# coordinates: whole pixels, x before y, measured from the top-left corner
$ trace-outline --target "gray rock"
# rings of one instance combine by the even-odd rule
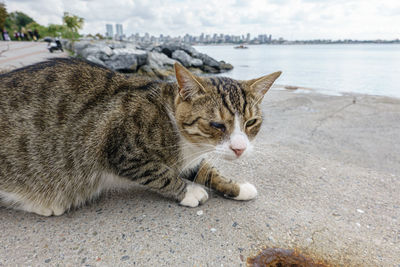
[[[148,52],[147,62],[147,66],[148,65],[153,69],[163,68],[167,66],[173,66],[176,61],[177,60],[172,59],[168,57],[164,54],[153,51],[154,52]]]
[[[192,58],[191,63],[190,61],[191,65],[191,66],[196,67],[201,67],[203,65],[203,61],[200,59],[196,58]]]
[[[205,54],[201,53],[199,53],[197,57],[198,58],[202,60],[204,65],[218,69],[220,65],[218,61],[217,61],[211,57]]]
[[[206,65],[203,65],[202,68],[203,71],[209,73],[220,73],[219,69]]]
[[[146,53],[130,54],[126,54],[118,53],[120,54],[115,54],[110,57],[109,59],[104,62],[107,67],[117,71],[124,72],[132,73],[137,71],[138,68],[146,63],[147,59],[147,55]]]
[[[147,54],[146,51],[137,49],[133,47],[129,47],[131,48],[119,48],[113,49],[113,54],[118,55],[128,55],[132,54],[141,55]]]
[[[198,57],[196,56],[200,53],[199,52],[189,45],[181,43],[167,43],[155,48],[152,49],[158,51],[159,51],[165,54],[169,57],[172,57],[172,53],[178,50],[180,50],[184,51],[189,55],[193,57]]]
[[[113,54],[113,50],[107,46],[103,46],[95,45],[93,46],[89,46],[82,50],[78,54],[85,58],[88,58],[89,56],[93,56],[99,59],[103,59],[103,60],[109,57]]]
[[[93,55],[89,55],[86,59],[92,62],[100,65],[105,66],[104,62],[98,58]]]
[[[75,54],[98,64],[103,65],[116,71],[133,73],[138,72],[142,66],[148,66],[139,72],[145,73],[149,73],[152,77],[154,72],[160,78],[169,77],[173,71],[173,64],[178,61],[185,67],[193,67],[192,71],[196,71],[210,73],[220,73],[232,69],[233,66],[223,61],[219,62],[206,54],[200,53],[188,44],[178,43],[169,43],[160,45],[155,47],[148,45],[143,48],[139,47],[135,44],[131,43],[82,40],[74,43],[67,41],[64,42],[66,47],[72,47]]]
[[[85,41],[81,41],[83,42],[76,42],[70,45],[73,46],[74,53],[80,55],[81,51],[90,46],[91,46],[91,42]]]
[[[109,47],[112,49],[116,49],[125,48],[126,46],[125,44],[118,42],[113,42],[109,44]]]
[[[222,71],[227,71],[233,69],[233,66],[231,64],[227,63],[224,61],[220,61],[219,68]]]
[[[186,53],[185,51],[181,50],[177,50],[172,53],[172,58],[178,60],[182,65],[186,67],[190,67],[191,65],[192,60],[193,60],[191,56]]]

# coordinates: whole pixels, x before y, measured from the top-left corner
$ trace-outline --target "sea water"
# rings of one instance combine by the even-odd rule
[[[390,96],[400,98],[400,44],[330,44],[328,45],[249,45],[247,49],[234,49],[234,45],[222,45],[194,46],[199,51],[207,54],[218,60],[223,60],[233,65],[234,69],[222,75],[237,79],[251,79],[279,70],[283,72],[276,84],[289,85],[310,88],[321,93],[338,94],[345,92]]]

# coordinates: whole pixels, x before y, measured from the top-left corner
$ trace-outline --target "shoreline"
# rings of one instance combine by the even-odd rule
[[[27,42],[19,41],[17,42],[0,42],[0,51],[2,51],[0,59],[0,73],[3,72],[9,71],[15,68],[42,61],[52,57],[67,57],[69,53],[48,53],[46,43],[40,42]],[[292,91],[295,93],[301,93],[307,94],[311,92],[328,95],[336,96],[347,95],[351,94],[355,95],[382,96],[396,99],[400,99],[400,96],[380,94],[370,94],[345,91],[336,91],[328,89],[318,88],[290,84],[279,84],[279,80],[277,85],[276,83],[273,87]],[[6,47],[12,44],[18,46],[12,51],[7,51]],[[207,46],[230,46],[234,44],[213,44],[211,45],[204,45]],[[164,71],[167,75],[174,74],[170,71]],[[230,71],[219,74],[220,75],[224,75]],[[157,78],[155,74],[153,78]],[[29,49],[29,52],[24,50]],[[264,44],[254,45],[257,46]],[[149,73],[143,72],[147,74]]]
[[[337,43],[331,42],[333,43],[281,43],[283,44],[275,43],[262,43],[258,44],[240,43],[211,43],[207,44],[199,43],[192,43],[189,45],[194,46],[236,46],[242,44],[242,45],[251,46],[259,46],[263,45],[268,46],[286,46],[297,45],[301,46],[308,45],[312,46],[317,45],[400,45],[400,42],[381,42],[383,43],[375,42],[369,42],[361,43],[363,42],[357,43],[358,42],[352,43]]]
[[[321,89],[315,88],[290,85],[274,84],[271,89],[274,88],[280,90],[286,91],[290,91],[297,94],[310,94],[310,93],[323,95],[330,96],[349,96],[360,97],[364,96],[377,97],[382,97],[391,98],[396,100],[400,100],[400,96],[388,95],[384,95],[370,94],[353,92],[339,91],[334,91],[326,89]]]

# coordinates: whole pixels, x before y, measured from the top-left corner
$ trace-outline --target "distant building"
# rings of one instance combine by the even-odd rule
[[[110,24],[106,24],[106,37],[111,38],[113,38],[113,26]]]
[[[123,28],[122,24],[116,24],[116,35],[117,39],[121,39],[123,36]]]

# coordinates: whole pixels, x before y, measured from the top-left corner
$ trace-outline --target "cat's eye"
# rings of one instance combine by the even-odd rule
[[[247,127],[249,127],[255,124],[257,120],[258,119],[254,119],[247,121],[246,126]]]
[[[215,122],[210,122],[210,126],[219,130],[223,132],[227,131],[226,130],[226,128],[224,124]]]

